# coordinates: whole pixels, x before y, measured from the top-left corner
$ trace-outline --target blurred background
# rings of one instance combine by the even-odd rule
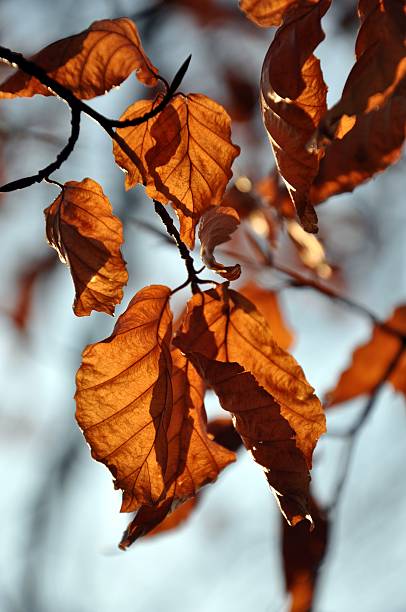
[[[73,288],[69,273],[46,243],[43,211],[59,193],[53,185],[43,184],[0,197],[1,258],[0,307],[1,347],[0,458],[2,541],[0,549],[0,612],[136,612],[289,611],[281,554],[282,521],[261,471],[244,450],[213,486],[204,490],[194,514],[177,530],[136,542],[125,554],[116,547],[129,518],[119,514],[120,493],[113,490],[110,472],[94,461],[74,418],[74,378],[85,345],[110,335],[115,320],[101,313],[78,319],[72,314]],[[181,91],[204,93],[224,105],[233,120],[233,140],[242,150],[233,167],[232,198],[248,176],[252,184],[267,176],[273,165],[273,155],[260,117],[258,87],[261,65],[273,35],[273,29],[260,29],[246,19],[233,0],[100,1],[86,3],[78,0],[0,0],[0,44],[29,56],[52,41],[86,29],[93,20],[126,16],[135,19],[145,51],[169,82],[189,53],[193,58]],[[319,572],[313,612],[403,612],[406,608],[406,551],[404,467],[406,463],[406,419],[404,398],[385,387],[356,442],[354,453],[330,530],[328,550]],[[403,160],[351,194],[340,195],[318,208],[321,241],[325,251],[322,281],[385,319],[406,297],[404,180],[405,164]],[[130,277],[122,304],[115,311],[120,315],[135,292],[146,284],[159,283],[175,287],[186,279],[178,254],[155,230],[162,230],[141,185],[125,194],[123,174],[114,163],[111,143],[106,134],[85,116],[76,150],[53,178],[62,182],[90,177],[99,182],[124,224],[124,253]],[[292,287],[282,275],[264,268],[259,275],[262,286],[277,289],[284,318],[296,339],[292,350],[320,398],[331,387],[348,363],[353,349],[371,336],[370,320],[310,289]],[[54,158],[69,136],[69,108],[56,99],[39,97],[0,102],[0,177],[2,183],[34,173]],[[354,59],[354,42],[358,25],[355,2],[343,0],[333,5],[322,23],[327,37],[317,50],[329,89],[329,106],[337,100]],[[329,432],[315,450],[314,492],[322,508],[333,500],[347,451],[345,438],[334,435],[351,427],[366,402],[362,398],[336,408],[328,414]],[[118,89],[89,103],[108,116],[118,118],[130,103],[151,94],[132,77]],[[284,233],[279,238],[279,259],[293,268],[316,277],[320,270],[307,270],[296,246]],[[210,396],[206,405],[210,417],[222,414],[215,400]],[[183,291],[176,295],[174,307],[180,309],[189,295]],[[252,279],[253,270],[243,264],[242,286]],[[254,231],[260,227],[248,216]]]

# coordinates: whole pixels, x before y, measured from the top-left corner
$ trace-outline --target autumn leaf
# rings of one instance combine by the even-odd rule
[[[239,4],[240,8],[251,21],[262,27],[279,26],[282,22],[284,14],[291,8],[305,3],[298,0],[240,0]],[[314,0],[314,3],[318,2],[320,0]]]
[[[239,288],[239,292],[252,303],[254,303],[257,309],[266,320],[274,338],[279,346],[286,350],[290,348],[294,340],[294,335],[287,325],[284,319],[280,308],[278,294],[271,290],[265,289],[252,282]]]
[[[318,3],[310,2],[304,3],[288,12],[282,25],[277,32],[264,60],[261,77],[261,102],[265,126],[272,145],[278,169],[287,187],[304,229],[309,232],[317,232],[317,217],[310,202],[309,191],[314,178],[317,174],[322,152],[315,147],[310,151],[308,145],[320,120],[326,112],[326,96],[327,88],[324,82],[319,61],[313,54],[313,50],[325,38],[320,23],[322,17],[330,6],[330,0],[322,0]]]
[[[152,125],[150,133],[157,144],[145,155],[151,179],[147,185],[147,195],[164,203],[171,202],[180,220],[181,238],[191,249],[194,245],[195,227],[201,216],[211,205],[220,204],[227,184],[232,175],[231,166],[240,149],[231,143],[231,124],[230,119],[223,107],[202,94],[188,94],[187,96],[177,95],[163,110]]]
[[[172,417],[167,431],[168,447],[168,466],[166,471],[165,480],[170,485],[165,495],[153,506],[147,503],[141,507],[127,529],[120,544],[120,548],[126,548],[137,539],[155,528],[175,511],[181,514],[180,505],[194,497],[202,486],[214,481],[222,469],[235,460],[235,454],[215,443],[206,431],[206,416],[203,403],[204,391],[204,383],[192,364],[178,349],[172,349],[173,367],[172,386],[173,402]]]
[[[231,266],[225,266],[217,262],[214,256],[214,248],[230,240],[231,234],[235,231],[239,224],[239,218],[238,214],[233,208],[222,206],[209,208],[203,215],[200,221],[198,234],[201,244],[200,256],[204,264],[210,269],[216,271],[219,275],[228,280],[236,280],[241,275],[241,268],[239,264]]]
[[[370,340],[354,351],[351,364],[341,375],[336,387],[327,393],[328,406],[332,406],[355,398],[359,396],[373,393],[382,382],[386,380],[392,385],[395,390],[406,395],[406,353],[404,352],[396,363],[394,363],[399,353],[402,349],[402,335],[406,335],[406,306],[399,306],[383,326],[375,325]],[[391,333],[388,328],[394,329],[396,333]]]
[[[76,398],[77,405],[76,418],[91,448],[93,458],[102,462],[111,470],[115,480],[115,487],[123,490],[122,512],[134,511],[142,504],[155,504],[166,490],[170,474],[168,431],[172,414],[172,361],[170,351],[172,316],[169,307],[170,289],[164,286],[154,285],[142,289],[134,296],[125,312],[120,316],[110,337],[85,348],[76,380],[77,385]]]
[[[340,138],[335,138],[327,147],[311,190],[311,196],[314,203],[319,203],[334,195],[351,191],[364,182],[399,160],[406,134],[406,80],[404,80],[385,104],[379,108],[356,118],[353,127]]]
[[[189,303],[187,314],[174,342],[193,362],[218,395],[222,406],[234,415],[238,432],[258,463],[264,467],[270,484],[274,488],[284,512],[292,525],[307,516],[307,493],[312,452],[318,438],[325,430],[325,420],[321,406],[295,360],[277,345],[265,320],[247,299],[223,285],[212,290],[196,294]]]
[[[321,122],[318,132],[321,140],[326,136],[331,139],[336,135],[336,131],[340,126],[340,120],[353,116],[378,110],[387,102],[406,75],[406,50],[405,46],[406,14],[401,2],[391,0],[384,2],[380,0],[359,0],[358,13],[361,21],[361,25],[356,42],[356,62],[351,71],[344,87],[342,96],[338,103],[329,110]]]
[[[241,447],[242,443],[241,438],[235,428],[231,419],[218,417],[209,421],[207,425],[207,430],[215,442],[228,449],[235,452]]]
[[[61,193],[51,205],[44,210],[46,221],[46,233],[49,244],[57,251],[61,260],[69,266],[75,288],[74,313],[78,316],[87,316],[94,310],[113,314],[115,305],[121,301],[123,296],[123,286],[127,283],[128,275],[120,250],[123,239],[122,225],[119,219],[113,215],[111,204],[98,183],[88,177],[80,182],[72,181],[65,183]]]
[[[94,21],[89,28],[80,33],[52,43],[30,58],[35,63],[43,69],[51,77],[81,99],[89,99],[104,94],[124,81],[134,72],[142,83],[153,87],[157,81],[157,70],[146,56],[135,24],[128,18],[119,18],[112,20]],[[0,85],[0,98],[30,97],[36,94],[53,95],[53,92],[43,85],[35,78],[19,70]]]
[[[302,612],[311,610],[314,597],[319,568],[326,553],[329,534],[329,521],[311,496],[310,501],[311,514],[314,521],[314,528],[310,530],[308,522],[303,521],[291,529],[284,520],[283,527],[282,545],[283,565],[286,589],[291,596],[289,612]]]

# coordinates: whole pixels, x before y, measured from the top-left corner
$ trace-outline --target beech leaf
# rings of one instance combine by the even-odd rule
[[[277,345],[265,320],[251,303],[236,292],[223,285],[215,289],[197,294],[189,302],[186,316],[174,342],[193,362],[218,395],[222,406],[234,415],[236,427],[247,449],[251,451],[256,461],[265,468],[268,480],[278,497],[283,511],[289,521],[293,524],[307,517],[307,497],[312,453],[318,438],[325,430],[325,419],[320,403],[307,382],[301,369],[293,358]]]
[[[115,487],[123,490],[122,512],[136,511],[141,504],[155,504],[166,491],[168,484],[168,477],[173,475],[168,464],[168,431],[172,414],[172,361],[170,351],[172,316],[169,306],[170,289],[164,286],[154,285],[142,289],[134,296],[125,312],[120,316],[110,337],[103,341],[89,345],[83,352],[81,365],[76,378],[77,385],[76,398],[77,406],[76,417],[96,460],[103,462],[112,471],[115,481]]]
[[[319,61],[313,54],[313,50],[325,38],[321,26],[321,19],[329,7],[331,0],[322,0],[317,3],[308,1],[288,12],[283,24],[277,32],[264,60],[261,77],[261,102],[265,126],[274,151],[277,166],[290,194],[304,229],[313,233],[317,231],[317,217],[310,201],[309,191],[314,178],[317,173],[322,152],[315,147],[309,151],[308,144],[320,120],[326,111],[326,98],[327,88],[324,82]]]
[[[135,24],[127,18],[109,19],[92,22],[89,28],[78,34],[57,41],[49,45],[30,58],[51,77],[81,99],[89,99],[104,94],[124,81],[135,71],[138,79],[147,86],[157,85],[157,70],[146,56]],[[0,98],[30,97],[36,94],[53,95],[53,93],[35,78],[19,70],[0,85]]]
[[[217,262],[214,256],[214,248],[230,240],[231,234],[235,231],[239,224],[239,217],[237,212],[231,207],[219,206],[208,209],[201,218],[198,232],[201,245],[200,255],[203,262],[209,269],[216,271],[219,275],[228,280],[236,280],[241,275],[241,268],[239,264],[231,266],[225,266]]]
[[[355,350],[352,356],[352,363],[341,375],[335,388],[327,393],[328,406],[332,406],[355,398],[361,395],[371,394],[385,378],[392,363],[402,346],[402,339],[383,327],[376,325],[373,330],[370,340]],[[395,390],[406,396],[406,353],[404,352],[387,378]],[[406,336],[406,306],[401,306],[396,309],[391,317],[384,324]]]
[[[113,215],[111,204],[98,183],[88,177],[79,182],[73,181],[66,182],[61,193],[49,207],[44,210],[46,221],[46,233],[49,244],[57,251],[61,260],[69,266],[75,288],[74,313],[78,316],[87,316],[94,310],[113,314],[115,305],[121,302],[123,295],[123,286],[127,284],[128,274],[120,250],[123,240],[122,222]]]
[[[299,0],[240,0],[239,5],[241,9],[251,21],[262,27],[279,26],[282,22],[285,13],[292,7],[302,4],[304,3]],[[320,0],[314,0],[314,3],[318,2]]]

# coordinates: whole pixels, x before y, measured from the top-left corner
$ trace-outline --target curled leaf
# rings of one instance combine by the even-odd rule
[[[135,24],[128,18],[96,21],[86,30],[78,34],[57,41],[49,45],[30,58],[50,76],[81,99],[89,99],[103,94],[122,83],[132,72],[136,72],[137,78],[146,85],[155,86],[157,70],[146,56]],[[36,94],[53,95],[53,93],[35,78],[19,70],[0,85],[0,98],[30,97]]]
[[[309,191],[314,178],[317,173],[322,152],[315,148],[309,151],[307,145],[326,109],[326,98],[327,88],[324,82],[319,61],[312,52],[324,37],[320,21],[330,5],[330,0],[322,0],[317,3],[308,1],[288,12],[283,24],[278,30],[265,58],[261,76],[261,101],[265,126],[274,151],[277,166],[289,192],[305,231],[313,233],[317,231],[317,217],[310,201]]]
[[[215,271],[221,276],[229,281],[238,279],[241,273],[241,268],[239,264],[231,266],[225,266],[217,262],[214,256],[214,248],[230,240],[231,235],[236,229],[240,222],[238,214],[234,209],[229,207],[220,206],[211,208],[205,212],[200,221],[199,230],[198,234],[201,244],[200,256],[205,265],[210,269]]]
[[[241,9],[251,21],[262,27],[279,26],[283,19],[285,13],[292,7],[300,5],[300,0],[240,0],[239,5]],[[319,0],[313,0],[316,2]]]
[[[121,302],[123,295],[123,286],[127,283],[128,277],[124,261],[121,255],[120,248],[123,242],[122,222],[113,215],[111,204],[98,183],[88,177],[80,182],[72,181],[65,183],[61,193],[51,205],[44,210],[46,221],[46,233],[49,244],[57,251],[61,261],[69,266],[75,288],[74,313],[78,316],[87,316],[94,310],[113,314],[115,305]]]
[[[170,288],[158,285],[144,288],[135,295],[125,312],[119,317],[112,335],[105,340],[88,346],[83,352],[81,365],[76,377],[77,389],[75,397],[77,405],[76,418],[91,448],[93,458],[106,464],[115,478],[115,487],[123,490],[122,512],[136,511],[141,504],[154,505],[165,492],[173,474],[168,452],[169,443],[168,436],[173,404],[171,376],[172,372],[172,361],[170,351],[172,316],[169,306]]]

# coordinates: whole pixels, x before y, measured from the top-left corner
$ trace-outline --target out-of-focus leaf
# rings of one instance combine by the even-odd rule
[[[120,220],[113,215],[111,204],[98,183],[88,177],[80,182],[72,181],[65,183],[61,193],[56,199],[44,212],[46,220],[46,233],[49,244],[57,251],[61,260],[69,266],[75,288],[74,313],[78,316],[87,316],[94,310],[113,314],[115,305],[121,302],[123,295],[123,286],[127,283],[128,275],[120,250],[123,240],[122,224]]]
[[[358,13],[361,21],[361,25],[356,42],[356,62],[347,79],[340,101],[329,110],[323,119],[319,127],[320,139],[324,137],[333,138],[343,116],[352,116],[379,110],[392,95],[400,83],[406,76],[406,46],[405,42],[406,18],[404,3],[397,0],[359,0]]]
[[[324,247],[320,240],[313,234],[307,232],[294,220],[289,219],[286,223],[289,238],[291,239],[303,264],[308,268],[314,272],[320,277],[325,279],[330,277],[332,273],[332,269],[327,261]]]
[[[322,152],[315,147],[309,151],[308,144],[320,120],[326,111],[326,96],[327,88],[324,82],[319,61],[312,53],[325,36],[321,28],[321,19],[330,5],[330,0],[322,0],[317,3],[307,1],[287,12],[283,25],[278,30],[265,58],[261,76],[261,101],[265,126],[273,148],[277,166],[289,192],[305,231],[317,232],[317,217],[310,201],[309,192],[313,180],[317,173]]]
[[[265,177],[256,182],[253,189],[258,193],[264,203],[276,210],[277,213],[284,218],[293,219],[295,216],[295,208],[285,186],[280,184],[279,175],[276,170]]]
[[[354,126],[340,138],[335,138],[327,148],[311,190],[312,202],[319,203],[331,196],[351,191],[361,184],[397,161],[400,156],[406,133],[406,80],[404,80],[386,103],[382,107],[357,117]]]
[[[222,406],[234,415],[236,429],[258,463],[265,468],[267,477],[277,496],[282,509],[288,520],[294,524],[308,516],[307,497],[312,453],[318,437],[325,431],[325,420],[320,403],[307,382],[301,369],[293,358],[277,345],[265,320],[258,312],[253,304],[236,292],[224,286],[195,295],[189,303],[187,314],[174,342],[193,362],[218,395]]]
[[[326,553],[329,533],[329,523],[327,518],[319,508],[314,499],[310,497],[310,507],[315,527],[311,531],[308,522],[302,522],[294,527],[290,527],[284,522],[283,526],[282,551],[286,590],[291,596],[289,612],[303,612],[311,610],[313,601],[315,584],[319,567]]]
[[[236,452],[241,447],[242,443],[241,437],[236,430],[231,419],[229,418],[222,418],[218,417],[209,421],[207,425],[207,431],[213,438],[216,443],[232,451]]]
[[[249,121],[256,113],[258,102],[258,95],[257,84],[241,74],[241,71],[230,68],[225,71],[223,78],[228,89],[229,101],[226,107],[233,121],[242,122]]]
[[[120,544],[120,548],[126,548],[136,540],[158,526],[164,520],[170,521],[171,511],[182,515],[181,504],[194,497],[201,487],[215,480],[222,469],[235,460],[235,454],[215,443],[206,431],[206,416],[203,403],[204,387],[203,381],[190,361],[185,358],[178,349],[172,349],[173,365],[172,387],[173,405],[171,421],[167,431],[168,447],[168,475],[165,479],[170,484],[165,494],[154,506],[146,504],[141,507],[127,529]]]
[[[102,95],[128,78],[131,73],[135,71],[138,79],[147,86],[155,86],[157,70],[146,56],[135,24],[129,18],[119,18],[112,20],[104,20],[93,22],[88,29],[78,34],[57,41],[44,48],[30,59],[46,71],[48,75],[82,99],[90,99],[96,96]],[[53,95],[53,93],[35,78],[19,70],[0,85],[0,98],[30,97],[36,94]]]
[[[401,338],[391,333],[381,326],[375,326],[371,337],[369,341],[355,350],[352,356],[352,363],[341,375],[336,387],[327,393],[328,406],[332,406],[352,399],[359,396],[372,393],[386,376],[389,367],[402,345]],[[396,368],[392,371],[387,380],[395,390],[402,393],[406,396],[406,351],[401,357]],[[385,324],[406,336],[406,306],[399,306]]]
[[[172,474],[173,464],[169,465],[169,441],[168,432],[171,421],[173,404],[172,389],[172,361],[170,351],[172,316],[169,306],[170,288],[157,285],[143,288],[135,295],[125,312],[119,317],[112,335],[105,340],[88,346],[83,352],[81,366],[77,373],[76,418],[91,448],[93,458],[102,462],[111,470],[115,480],[115,487],[123,490],[122,512],[135,511],[142,504],[154,505],[166,490]]]
[[[231,234],[235,231],[239,224],[239,218],[238,214],[233,208],[222,206],[209,208],[201,217],[198,234],[201,244],[200,256],[203,262],[209,269],[216,271],[219,275],[228,280],[236,280],[241,275],[241,268],[239,264],[231,266],[225,266],[217,262],[214,256],[214,248],[230,240]]]
[[[240,149],[231,142],[231,121],[223,107],[207,97],[200,94],[188,94],[187,96],[179,95],[172,100],[159,115],[151,128],[151,135],[157,144],[145,155],[151,179],[146,187],[148,195],[164,203],[171,202],[180,220],[181,238],[190,248],[194,246],[196,224],[206,209],[211,205],[220,204],[227,184],[232,175],[231,166]]]
[[[252,303],[254,303],[257,309],[266,320],[272,333],[272,334],[279,346],[286,350],[290,348],[294,340],[293,333],[286,324],[282,315],[277,294],[271,290],[267,290],[251,282],[246,285],[239,288],[239,292]]]
[[[285,13],[291,8],[304,3],[299,0],[240,0],[239,5],[241,9],[251,21],[262,27],[279,26],[282,22]],[[315,4],[320,0],[314,0]]]

